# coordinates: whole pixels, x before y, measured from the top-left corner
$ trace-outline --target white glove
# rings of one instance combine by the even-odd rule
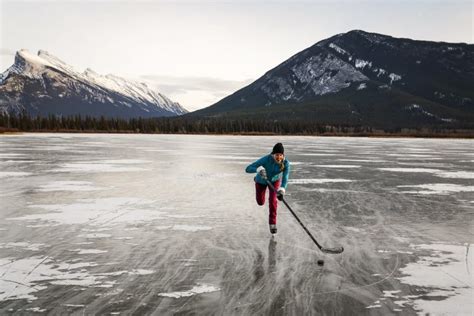
[[[283,196],[283,194],[284,196],[286,192],[285,188],[279,188],[277,191],[277,193]]]
[[[256,171],[257,171],[257,172],[262,178],[266,178],[267,177],[265,168],[263,166],[259,166],[261,167],[258,167]]]

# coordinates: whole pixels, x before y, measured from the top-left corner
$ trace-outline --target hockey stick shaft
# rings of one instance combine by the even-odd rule
[[[290,211],[295,218],[302,227],[319,249],[321,249],[323,248],[317,241],[314,237],[309,231],[296,214],[282,196],[281,200],[286,206]],[[277,191],[271,182],[267,179],[265,179],[267,183],[268,186],[276,193],[277,193]]]
[[[343,252],[344,249],[342,247],[338,248],[325,248],[320,245],[315,238],[302,222],[296,214],[283,197],[281,197],[281,201],[285,204],[288,209],[292,214],[311,239],[318,248],[322,251],[326,253],[333,253],[335,254]],[[265,179],[265,180],[270,189],[277,193],[277,191],[271,182],[266,178]]]

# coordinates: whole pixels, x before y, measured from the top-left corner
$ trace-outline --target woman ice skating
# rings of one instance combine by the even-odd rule
[[[256,200],[259,205],[264,205],[267,186],[266,180],[268,179],[273,185],[278,192],[275,192],[269,188],[269,221],[270,231],[273,235],[277,233],[276,221],[277,213],[277,197],[280,198],[285,194],[287,184],[290,170],[290,162],[284,157],[284,148],[282,143],[275,144],[271,153],[262,157],[248,166],[247,165],[246,172],[249,173],[258,173],[254,179],[256,188]]]

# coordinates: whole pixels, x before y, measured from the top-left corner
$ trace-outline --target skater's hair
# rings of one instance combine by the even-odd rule
[[[280,167],[280,171],[282,172],[286,169],[285,168],[284,160],[280,163],[278,163],[279,167]]]

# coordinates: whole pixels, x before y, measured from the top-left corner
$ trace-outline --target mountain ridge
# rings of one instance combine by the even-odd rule
[[[252,83],[208,107],[189,114],[186,116],[215,117],[251,117],[253,112],[270,119],[306,119],[310,116],[318,123],[340,123],[401,126],[463,124],[474,120],[473,105],[474,93],[470,87],[474,86],[474,44],[420,41],[409,39],[402,39],[386,35],[358,30],[354,30],[324,39],[297,53],[270,70]],[[334,120],[329,112],[325,115],[313,115],[321,109],[323,103],[327,105],[333,103],[333,111],[346,111],[342,119]],[[300,104],[314,104],[299,114],[291,114],[301,111]],[[361,108],[354,113],[353,107]],[[396,117],[392,120],[385,116]],[[380,107],[373,100],[378,100]]]
[[[33,115],[84,115],[129,118],[136,117],[178,116],[189,112],[178,103],[172,101],[164,95],[149,88],[146,84],[125,79],[111,74],[101,75],[89,68],[82,72],[78,71],[57,57],[43,50],[39,50],[37,56],[26,50],[21,50],[16,53],[14,64],[0,75],[0,111],[10,113],[18,113],[25,111]]]

